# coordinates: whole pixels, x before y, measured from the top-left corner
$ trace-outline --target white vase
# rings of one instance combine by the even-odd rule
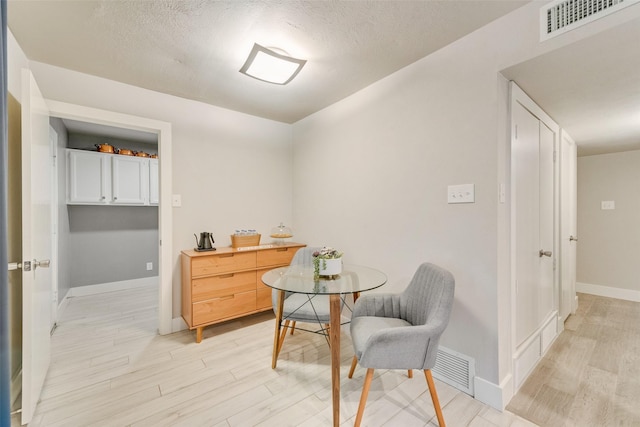
[[[341,257],[336,259],[323,259],[319,260],[319,275],[324,276],[330,276],[340,274],[342,270],[342,261]]]

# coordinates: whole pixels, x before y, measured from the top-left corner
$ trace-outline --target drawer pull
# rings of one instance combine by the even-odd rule
[[[218,276],[218,278],[222,279],[227,278],[232,278],[234,275],[234,273],[229,273],[231,274],[227,274]]]
[[[232,253],[228,254],[222,254],[218,256],[221,258],[225,258],[232,257],[235,255]]]
[[[278,252],[284,252],[288,251],[288,248],[279,248],[275,250]]]
[[[219,300],[226,300],[233,299],[235,295],[229,295],[221,297],[220,296]]]

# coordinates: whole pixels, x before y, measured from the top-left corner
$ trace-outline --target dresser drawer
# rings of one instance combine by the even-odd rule
[[[193,325],[195,326],[204,324],[221,319],[234,317],[246,313],[251,312],[256,310],[256,290],[239,293],[219,298],[216,298],[193,304]]]
[[[251,269],[256,267],[256,252],[249,252],[245,253],[230,253],[192,258],[192,276],[200,276],[226,273],[241,270]]]
[[[257,252],[257,267],[278,266],[289,265],[294,255],[298,248],[292,247],[286,247],[282,248],[278,248],[263,250]]]
[[[211,276],[192,279],[192,301],[197,302],[207,300],[213,298],[217,298],[248,291],[254,290],[256,286],[256,272],[252,271],[239,273],[229,273],[216,276]]]

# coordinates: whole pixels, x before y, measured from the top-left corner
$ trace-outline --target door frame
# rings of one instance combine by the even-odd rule
[[[554,158],[553,169],[554,173],[553,194],[553,246],[552,250],[554,263],[552,293],[553,303],[552,312],[545,319],[542,325],[521,344],[517,346],[516,333],[517,306],[516,297],[516,243],[517,235],[516,228],[517,222],[516,199],[517,189],[514,180],[515,175],[514,171],[513,156],[510,161],[511,175],[510,262],[511,306],[511,355],[513,363],[511,370],[513,377],[513,396],[515,394],[559,333],[558,328],[559,290],[559,270],[558,266],[559,256],[559,164],[557,157],[560,129],[559,125],[518,86],[515,82],[511,81],[509,85],[510,93],[510,147],[513,146],[516,133],[512,115],[513,110],[512,106],[518,103],[536,117],[554,133]]]
[[[53,127],[49,124],[49,139],[51,150],[52,169],[51,170],[51,195],[52,199],[51,220],[51,240],[52,244],[51,253],[51,285],[52,291],[51,314],[51,329],[54,329],[57,321],[58,305],[58,288],[59,258],[58,253],[59,237],[59,216],[58,211],[59,207],[58,169],[59,165],[57,155],[58,134]]]
[[[172,132],[171,123],[152,119],[51,100],[47,99],[46,102],[49,107],[51,116],[103,125],[154,133],[158,135],[158,153],[160,181],[159,224],[159,319],[158,325],[160,334],[165,335],[173,332],[173,306],[172,297],[173,293],[172,278],[172,207],[171,202],[172,180],[172,164],[171,160],[172,146]]]

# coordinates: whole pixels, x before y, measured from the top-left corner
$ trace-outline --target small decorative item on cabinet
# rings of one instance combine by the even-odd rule
[[[332,278],[338,275],[342,272],[342,257],[343,253],[336,250],[330,247],[324,247],[319,251],[317,251],[312,254],[313,258],[314,272],[314,280],[319,280],[320,277],[325,277]]]
[[[281,245],[285,243],[285,239],[293,237],[293,232],[291,228],[285,225],[281,222],[279,226],[272,228],[270,236],[274,239],[274,244]]]
[[[232,248],[258,246],[260,242],[261,235],[254,230],[236,230],[235,234],[231,235]]]

